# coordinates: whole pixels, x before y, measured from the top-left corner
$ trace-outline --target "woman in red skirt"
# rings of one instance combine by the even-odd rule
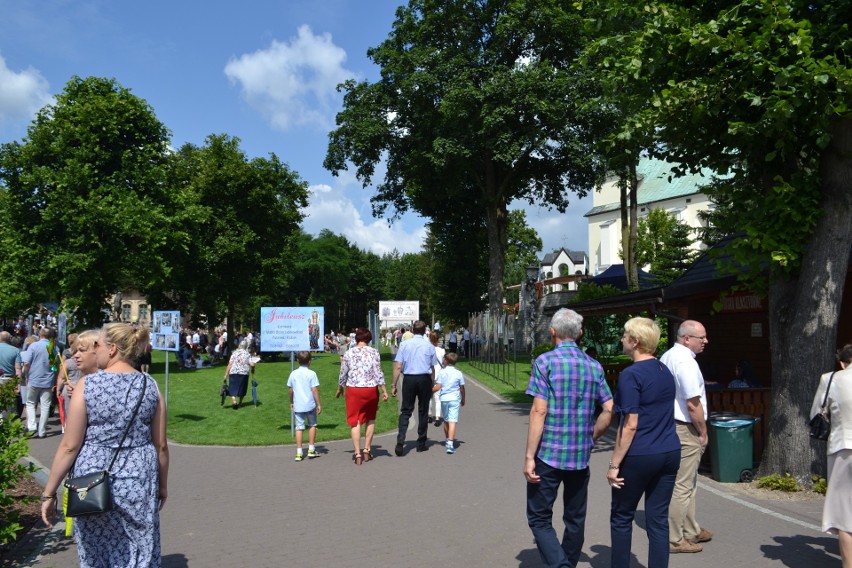
[[[341,369],[339,379],[339,386],[336,393],[336,399],[345,391],[347,422],[350,427],[354,450],[354,461],[356,465],[372,460],[371,448],[380,389],[383,401],[387,402],[388,398],[384,376],[381,368],[379,351],[368,345],[372,338],[372,334],[369,329],[357,328],[355,332],[356,346],[346,351],[341,360]],[[363,453],[360,446],[361,425],[366,425],[365,434],[365,441]]]

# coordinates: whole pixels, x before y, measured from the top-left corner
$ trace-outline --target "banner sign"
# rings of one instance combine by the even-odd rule
[[[379,317],[383,327],[387,327],[400,323],[410,323],[420,319],[419,314],[419,301],[379,301]]]
[[[178,352],[180,348],[179,342],[180,326],[181,319],[179,311],[154,311],[152,325],[152,349]]]
[[[262,307],[260,317],[261,326],[260,330],[261,350],[265,352],[300,351],[324,351],[323,331],[324,307]]]

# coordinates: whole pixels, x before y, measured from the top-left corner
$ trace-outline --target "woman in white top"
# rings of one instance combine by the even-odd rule
[[[843,568],[852,568],[852,501],[848,498],[852,490],[852,367],[852,344],[847,344],[837,352],[837,357],[841,370],[834,373],[823,373],[813,402],[810,415],[811,419],[820,412],[827,388],[828,392],[826,404],[829,410],[831,419],[831,429],[827,444],[827,472],[828,488],[825,501],[822,520],[822,531],[838,535]]]

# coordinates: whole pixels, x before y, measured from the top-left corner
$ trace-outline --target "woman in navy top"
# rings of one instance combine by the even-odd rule
[[[625,331],[621,340],[624,353],[633,359],[633,364],[622,371],[619,377],[614,402],[614,412],[618,422],[616,443],[607,474],[608,482],[612,488],[611,521],[611,567],[628,568],[630,564],[633,519],[640,499],[645,495],[645,521],[649,544],[648,568],[666,568],[669,560],[668,510],[680,461],[681,444],[677,435],[674,417],[675,381],[670,371],[653,356],[660,338],[660,329],[653,320],[646,318],[631,318],[624,326]]]

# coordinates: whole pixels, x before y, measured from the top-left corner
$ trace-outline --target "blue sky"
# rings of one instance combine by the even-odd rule
[[[200,146],[211,133],[237,136],[249,157],[276,154],[311,185],[311,196],[303,228],[314,235],[324,228],[345,236],[360,247],[381,254],[396,249],[402,252],[418,252],[424,235],[424,220],[410,213],[395,222],[371,217],[371,188],[364,189],[347,171],[336,177],[322,167],[330,131],[342,101],[335,85],[349,78],[376,80],[380,71],[366,56],[367,49],[381,43],[390,32],[398,0],[256,0],[243,4],[218,0],[202,2],[130,2],[70,0],[0,0],[0,143],[23,139],[37,110],[51,101],[73,75],[111,77],[146,101],[172,133],[173,147],[189,142]],[[527,210],[528,221],[544,242],[544,252],[563,247],[575,250],[587,250],[587,220],[581,216],[591,208],[591,197],[573,201],[566,215],[518,202],[510,206]]]

